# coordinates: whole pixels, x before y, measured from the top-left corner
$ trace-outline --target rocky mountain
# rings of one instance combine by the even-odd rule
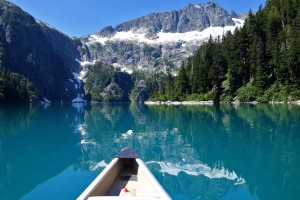
[[[235,25],[227,11],[214,2],[212,2],[202,5],[196,5],[190,4],[186,7],[181,10],[161,13],[153,13],[139,18],[131,21],[120,24],[115,27],[116,32],[123,32],[132,31],[138,33],[146,33],[146,36],[151,36],[151,34],[156,35],[154,34],[160,32],[169,33],[167,32],[176,33],[183,33],[193,31],[202,31],[210,26],[215,27],[225,25],[229,25],[233,26]]]
[[[80,55],[72,40],[66,35],[56,30],[52,27],[45,23],[35,19],[15,5],[7,1],[0,1],[0,44],[3,48],[1,59],[1,67],[5,68],[13,72],[21,74],[29,79],[41,93],[46,100],[53,101],[63,101],[68,102],[77,97],[80,90],[78,81],[77,80],[73,73],[78,71],[80,66],[75,60],[76,57],[80,57]]]
[[[243,24],[243,20],[232,18],[238,16],[234,13],[230,14],[217,4],[212,2],[201,5],[190,4],[181,10],[161,13],[154,13],[120,24],[115,27],[107,26],[97,33],[79,38],[72,38],[60,32],[46,23],[36,19],[15,5],[5,0],[0,0],[0,67],[10,72],[19,74],[35,86],[41,96],[41,100],[55,102],[81,102],[85,100],[95,99],[91,94],[104,100],[119,101],[129,101],[129,90],[134,88],[131,81],[136,81],[135,90],[138,97],[130,97],[140,102],[149,96],[145,80],[136,79],[119,72],[112,76],[103,87],[98,87],[98,82],[90,87],[85,86],[83,80],[87,81],[91,70],[98,61],[130,73],[136,70],[145,70],[150,77],[152,71],[162,71],[167,67],[176,70],[184,59],[194,54],[201,44],[211,36],[216,37],[228,30],[232,30]],[[101,70],[96,70],[94,74],[101,80]],[[125,87],[123,85],[129,79],[130,84]],[[0,84],[4,83],[0,76]],[[94,83],[90,77],[89,82]],[[16,80],[23,80],[21,77]]]
[[[154,13],[140,17],[134,20],[122,23],[113,28],[110,26],[104,28],[96,34],[86,36],[80,39],[84,46],[84,59],[89,60],[100,60],[115,66],[129,72],[136,69],[145,69],[150,70],[160,69],[163,67],[178,68],[181,64],[182,60],[194,54],[201,44],[209,39],[210,35],[216,37],[221,35],[228,30],[232,31],[238,26],[242,26],[243,20],[232,17],[239,17],[236,13],[229,13],[215,2],[211,2],[201,5],[190,4],[181,10],[161,13]]]

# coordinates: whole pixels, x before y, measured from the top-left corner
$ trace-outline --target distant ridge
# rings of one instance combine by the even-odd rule
[[[96,33],[80,38],[84,46],[81,50],[84,54],[83,59],[90,61],[93,60],[103,61],[129,72],[139,69],[151,69],[155,68],[159,69],[166,66],[172,68],[178,68],[181,64],[182,60],[194,54],[201,44],[209,39],[210,35],[215,38],[227,31],[233,31],[235,28],[243,25],[244,20],[236,19],[239,15],[235,13],[229,13],[215,2],[210,2],[205,4],[189,4],[182,9],[175,11],[156,13],[152,13],[120,24],[114,27],[108,26]]]

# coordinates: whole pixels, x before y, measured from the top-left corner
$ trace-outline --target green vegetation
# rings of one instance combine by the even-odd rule
[[[29,80],[23,76],[16,73],[12,73],[7,70],[0,68],[0,103],[17,103],[32,102],[36,101],[41,98],[39,92]]]
[[[119,71],[108,65],[102,62],[98,62],[90,68],[89,73],[87,80],[85,84],[85,89],[92,101],[103,102],[142,102],[148,99],[151,92],[152,91],[162,92],[161,91],[165,84],[166,76],[163,72],[157,71],[153,73],[146,71],[135,71],[131,74]]]
[[[113,67],[106,65],[102,62],[98,62],[93,66],[91,68],[85,85],[85,89],[91,96],[91,100],[101,102],[129,102],[129,94],[133,87],[133,84],[130,75],[124,72],[115,71]]]
[[[173,77],[169,71],[168,75],[167,83],[161,91],[154,90],[150,100],[199,100],[232,101],[237,96],[240,101],[255,101],[266,102],[274,100],[279,101],[283,101],[296,100],[300,99],[300,21],[300,2],[293,0],[268,0],[264,9],[260,7],[258,12],[254,15],[251,10],[243,28],[235,30],[234,34],[228,32],[221,38],[214,39],[210,38],[208,42],[201,46],[195,55],[191,57],[182,66],[177,77]]]
[[[134,71],[132,75],[131,75],[134,82],[134,88],[131,93],[130,98],[132,102],[141,102],[145,101],[149,99],[151,93],[156,95],[157,96],[159,95],[157,94],[162,94],[165,88],[167,78],[166,74],[159,70],[155,70],[154,72],[144,71]]]
[[[105,66],[103,63],[97,63],[90,69],[88,78],[85,85],[85,88],[87,92],[91,93],[92,97],[93,100],[98,101],[102,101],[102,97],[100,94],[105,88],[107,86],[111,83],[113,76],[114,72],[112,68],[110,67]]]
[[[134,83],[134,87],[130,95],[130,100],[133,102],[142,102],[148,100],[150,96],[151,92],[156,94],[161,93],[163,88],[166,83],[166,75],[162,72],[158,70],[154,71],[156,72],[140,71],[134,71],[132,75],[131,73],[132,80]]]

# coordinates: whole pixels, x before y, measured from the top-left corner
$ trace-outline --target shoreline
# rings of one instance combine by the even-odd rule
[[[215,104],[216,103],[211,100],[211,101],[145,101],[144,104],[147,105],[207,105],[211,106]],[[271,105],[280,104],[298,105],[300,105],[300,100],[296,100],[298,101],[271,101],[264,104],[273,104]],[[250,102],[246,102],[235,101],[231,102],[228,102],[226,103],[235,105],[242,104],[250,104],[254,105],[261,104],[261,102],[256,101]],[[218,103],[222,104],[225,102],[220,102]]]
[[[215,103],[212,101],[181,101],[183,102],[179,101],[145,101],[144,104],[149,105],[212,105]]]

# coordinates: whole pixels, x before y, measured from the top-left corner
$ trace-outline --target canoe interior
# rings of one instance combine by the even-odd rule
[[[113,183],[106,193],[105,192],[105,196],[120,196],[122,193],[122,189],[126,187],[128,189],[129,193],[135,196],[134,194],[136,193],[135,189],[138,181],[138,166],[135,160],[136,159],[123,159],[120,161],[124,162],[122,163],[123,167],[122,166],[121,170],[115,179]],[[129,189],[130,187],[130,191]]]
[[[136,159],[120,158],[119,159],[104,178],[102,182],[98,185],[90,195],[90,197],[103,196],[112,196],[133,197],[159,197],[160,195],[153,184],[148,178],[143,169],[136,161]],[[127,192],[124,191],[124,188],[127,188]]]

